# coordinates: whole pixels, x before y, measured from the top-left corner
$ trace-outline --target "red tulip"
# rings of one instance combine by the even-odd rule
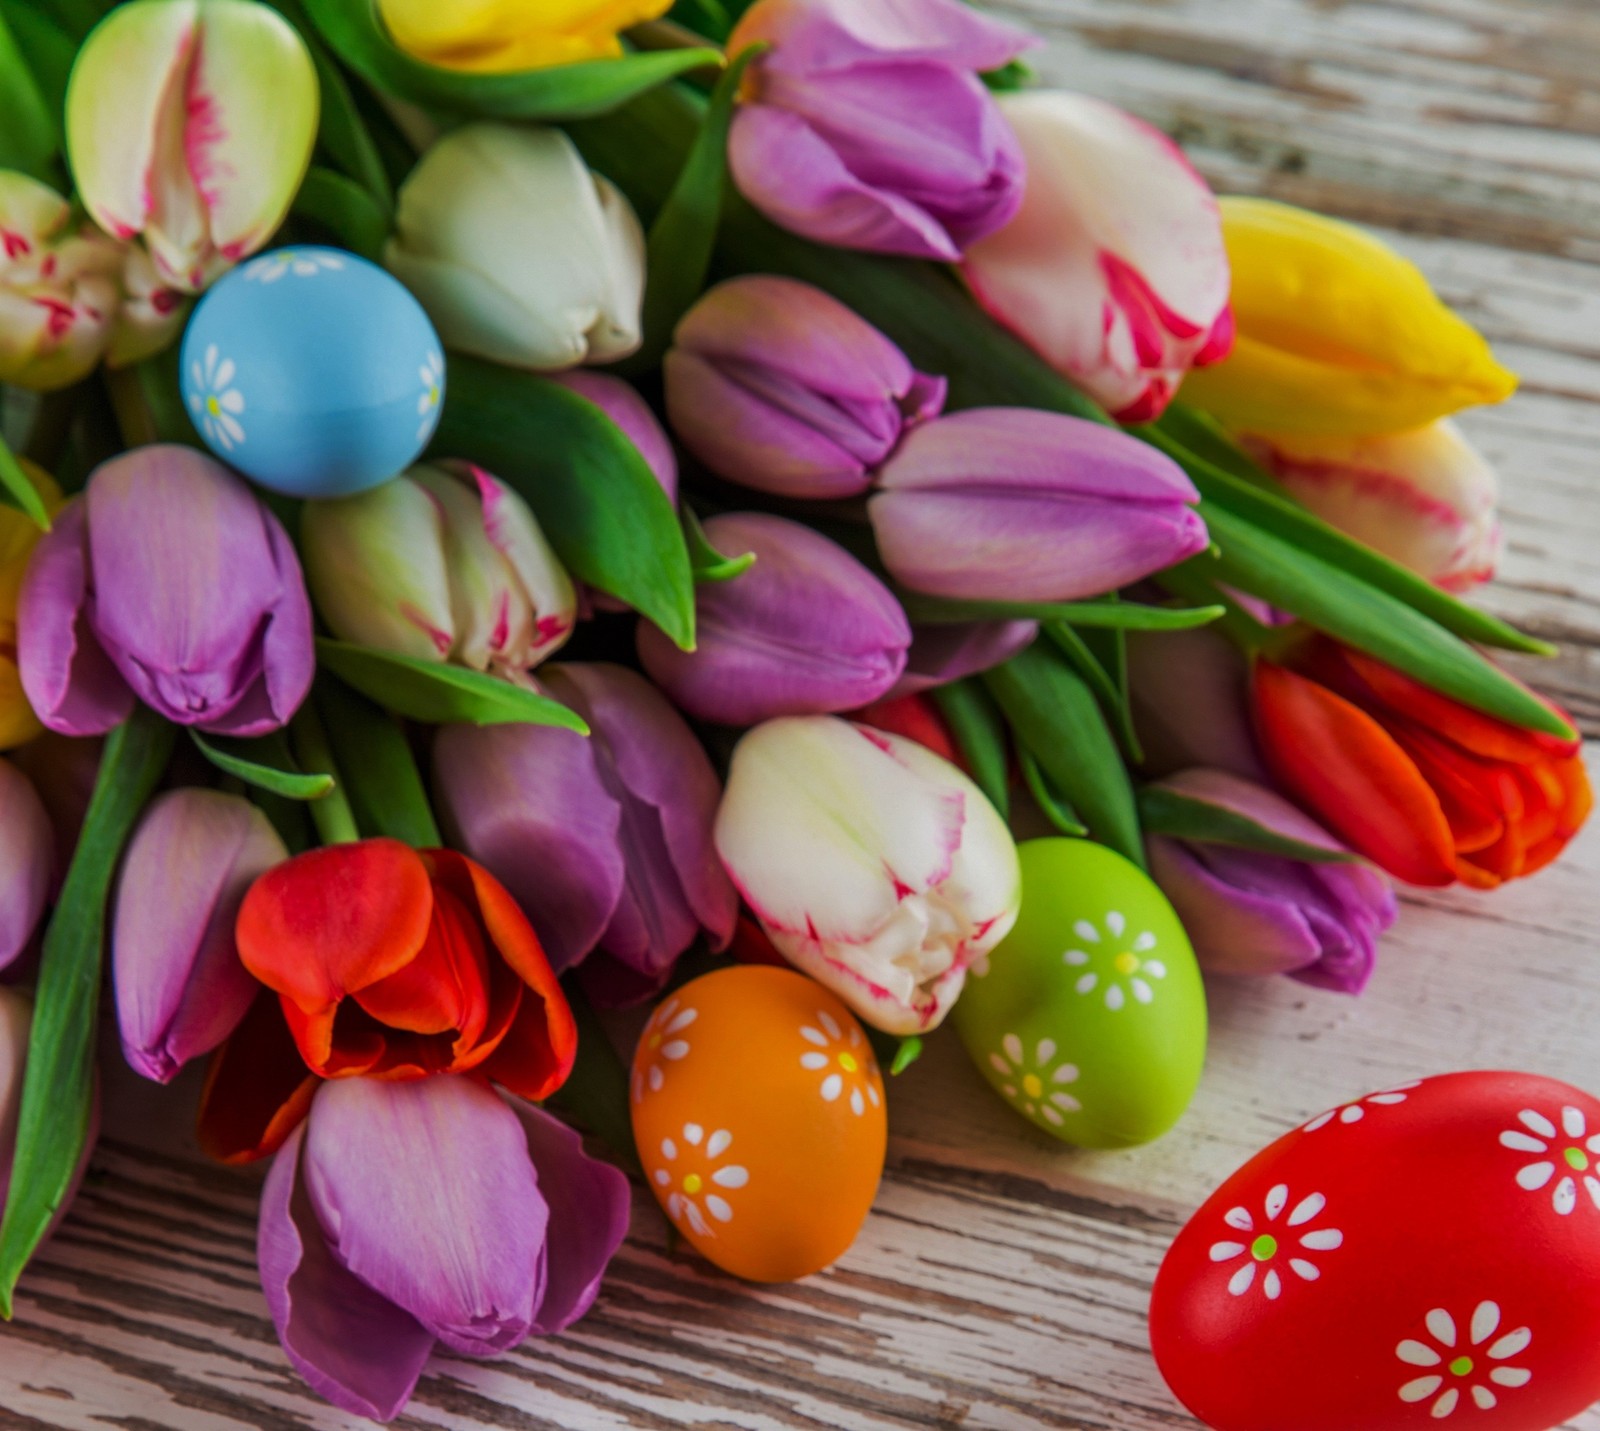
[[[1556,857],[1588,816],[1593,801],[1578,742],[1522,729],[1445,697],[1373,658],[1320,637],[1297,650],[1287,663],[1259,660],[1254,675],[1255,720],[1268,762],[1283,785],[1355,849],[1398,878],[1416,885],[1441,886],[1457,882],[1484,889],[1535,872]]]

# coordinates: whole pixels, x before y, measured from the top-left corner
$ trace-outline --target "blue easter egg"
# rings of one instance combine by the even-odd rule
[[[258,256],[226,275],[207,292],[189,322],[181,353],[183,395],[196,427],[216,456],[264,486],[294,497],[329,498],[349,495],[383,483],[403,471],[423,451],[439,420],[445,386],[442,344],[422,308],[406,289],[383,269],[345,250],[308,246],[280,249]]]

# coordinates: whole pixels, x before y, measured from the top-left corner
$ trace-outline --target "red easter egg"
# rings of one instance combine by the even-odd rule
[[[1486,1431],[1549,1431],[1600,1398],[1600,1101],[1568,1085],[1529,1074],[1480,1072],[1445,1075],[1375,1094],[1324,1114],[1265,1149],[1229,1179],[1182,1230],[1165,1259],[1155,1285],[1150,1318],[1153,1351],[1170,1388],[1198,1418],[1217,1431],[1402,1431],[1444,1423]]]

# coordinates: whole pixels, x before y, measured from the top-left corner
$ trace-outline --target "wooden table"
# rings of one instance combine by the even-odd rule
[[[1255,1148],[1328,1105],[1415,1076],[1466,1067],[1522,1067],[1600,1088],[1600,821],[1554,871],[1488,898],[1458,893],[1410,895],[1370,994],[1355,1001],[1281,981],[1213,984],[1214,1037],[1208,1074],[1188,1120],[1159,1146],[1117,1155],[1076,1154],[1036,1133],[994,1098],[948,1036],[893,1087],[890,1167],[876,1211],[855,1249],[832,1271],[792,1287],[748,1288],[665,1246],[663,1223],[641,1194],[633,1231],[596,1310],[569,1334],[488,1365],[438,1358],[402,1425],[447,1428],[782,1427],[1160,1428],[1192,1426],[1163,1388],[1148,1354],[1143,1312],[1159,1257],[1186,1215]],[[1532,676],[1600,735],[1600,509],[1593,477],[1600,435],[1600,12],[1584,0],[996,0],[993,8],[1050,35],[1042,75],[1122,103],[1176,134],[1219,188],[1267,193],[1380,225],[1526,379],[1514,402],[1463,420],[1503,473],[1509,552],[1487,604],[1565,647]],[[0,1427],[189,1431],[366,1425],[323,1406],[286,1367],[255,1280],[253,1180],[211,1167],[171,1137],[173,1095],[117,1085],[108,1100],[107,1134],[74,1212],[23,1282],[16,1321],[0,1341]]]

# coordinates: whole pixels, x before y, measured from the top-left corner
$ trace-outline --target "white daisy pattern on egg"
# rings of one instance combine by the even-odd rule
[[[698,1016],[698,1010],[683,1003],[675,994],[663,1002],[654,1012],[641,1034],[632,1080],[632,1098],[635,1103],[642,1102],[646,1094],[659,1091],[664,1083],[668,1065],[683,1059],[690,1051],[689,1033]]]
[[[246,432],[239,419],[246,409],[245,397],[235,384],[237,369],[233,360],[222,356],[216,344],[209,344],[201,360],[190,363],[188,403],[196,424],[210,443],[230,452],[245,442]]]
[[[1081,1111],[1083,1103],[1066,1089],[1080,1079],[1080,1068],[1075,1064],[1057,1060],[1057,1044],[1050,1038],[1040,1038],[1029,1053],[1018,1034],[1006,1033],[1001,1040],[1001,1050],[989,1053],[989,1062],[1002,1079],[1001,1092],[1015,1106],[1031,1118],[1041,1118],[1055,1128],[1063,1126],[1065,1114]]]
[[[667,1214],[677,1224],[703,1237],[715,1236],[715,1224],[729,1224],[735,1216],[735,1207],[726,1195],[748,1185],[751,1176],[746,1168],[725,1158],[734,1139],[725,1128],[708,1132],[701,1124],[690,1122],[683,1124],[680,1138],[664,1137],[659,1146],[659,1162],[650,1175],[666,1201]]]
[[[1239,1264],[1230,1269],[1228,1292],[1241,1298],[1257,1286],[1269,1302],[1283,1297],[1289,1275],[1302,1282],[1315,1282],[1322,1277],[1321,1255],[1343,1247],[1343,1231],[1323,1224],[1328,1200],[1318,1191],[1294,1201],[1287,1184],[1277,1184],[1268,1191],[1259,1217],[1244,1206],[1235,1206],[1225,1214],[1224,1221],[1235,1236],[1226,1236],[1210,1246],[1210,1261],[1219,1264]]]
[[[1558,1215],[1571,1216],[1581,1205],[1590,1204],[1600,1211],[1600,1127],[1591,1132],[1587,1117],[1581,1109],[1566,1105],[1552,1117],[1534,1109],[1523,1109],[1517,1116],[1519,1127],[1502,1132],[1499,1137],[1501,1147],[1528,1157],[1514,1177],[1519,1187],[1530,1193],[1542,1193],[1548,1188],[1551,1204]]]
[[[1304,1132],[1313,1132],[1333,1124],[1348,1126],[1361,1122],[1370,1111],[1406,1103],[1409,1093],[1421,1086],[1421,1080],[1414,1080],[1391,1087],[1358,1100],[1338,1106],[1320,1115],[1304,1125]]]
[[[827,1010],[818,1010],[814,1018],[798,1030],[805,1047],[798,1057],[801,1067],[810,1072],[823,1074],[819,1086],[820,1097],[831,1104],[842,1100],[857,1117],[864,1116],[869,1105],[876,1109],[882,1101],[878,1086],[876,1059],[859,1026],[851,1022],[847,1032]]]
[[[445,369],[442,357],[437,351],[430,351],[418,370],[422,389],[416,406],[419,418],[418,441],[426,441],[437,422],[439,409],[443,398]]]
[[[1077,919],[1072,928],[1077,942],[1061,956],[1068,967],[1079,971],[1073,986],[1078,996],[1099,998],[1107,1009],[1116,1013],[1132,1004],[1152,1004],[1159,981],[1167,978],[1167,968],[1161,960],[1149,957],[1157,947],[1156,935],[1148,931],[1133,932],[1121,911],[1109,910],[1099,924],[1087,919]]]
[[[1504,1364],[1523,1355],[1534,1339],[1528,1326],[1502,1332],[1503,1315],[1499,1304],[1491,1300],[1481,1300],[1464,1328],[1446,1308],[1433,1308],[1425,1317],[1426,1338],[1408,1338],[1397,1344],[1396,1355],[1408,1370],[1407,1379],[1399,1388],[1399,1399],[1409,1404],[1427,1403],[1434,1419],[1444,1419],[1469,1403],[1483,1411],[1495,1409],[1504,1391],[1523,1388],[1533,1379],[1530,1369]]]
[[[340,254],[324,250],[281,249],[260,257],[248,264],[243,271],[245,280],[265,284],[275,283],[286,277],[309,278],[325,272],[342,270],[346,265]]]

